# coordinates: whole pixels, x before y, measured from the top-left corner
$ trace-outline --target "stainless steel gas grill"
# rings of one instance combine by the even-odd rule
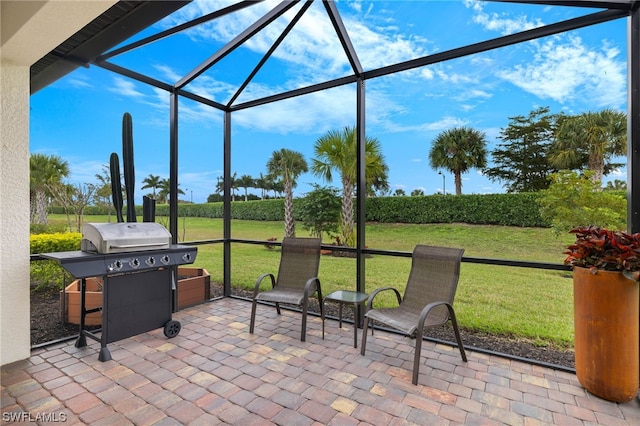
[[[181,323],[171,320],[175,305],[175,281],[177,265],[194,263],[198,248],[184,245],[172,245],[170,233],[159,224],[149,222],[137,223],[120,222],[107,224],[85,224],[83,228],[83,238],[80,251],[41,254],[46,258],[57,261],[64,269],[81,281],[81,306],[79,335],[75,347],[86,347],[86,336],[102,343],[98,359],[105,362],[112,358],[106,344],[159,328],[164,328],[165,337],[175,337],[180,331]],[[85,310],[86,277],[103,277],[102,308]],[[85,328],[85,315],[102,310],[102,325],[100,338]]]

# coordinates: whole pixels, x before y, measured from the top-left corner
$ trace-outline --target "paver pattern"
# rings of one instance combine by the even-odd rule
[[[379,330],[368,340],[366,357],[354,348],[351,324],[339,329],[336,321],[328,320],[323,341],[321,320],[315,316],[309,318],[306,342],[299,342],[301,313],[284,310],[280,317],[273,308],[259,305],[255,334],[248,334],[250,304],[242,300],[225,298],[176,313],[173,318],[182,323],[182,332],[169,340],[158,330],[109,344],[113,360],[104,363],[97,360],[98,343],[88,340],[89,347],[75,348],[72,341],[34,350],[29,359],[1,367],[2,423],[121,425],[270,425],[445,425],[454,424],[477,425],[640,425],[640,401],[636,399],[624,404],[608,402],[586,392],[573,374],[468,350],[468,362],[462,362],[456,347],[424,342],[418,386],[411,385],[413,342],[407,338]]]

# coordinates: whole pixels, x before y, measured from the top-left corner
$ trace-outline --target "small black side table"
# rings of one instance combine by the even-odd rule
[[[357,324],[359,316],[359,309],[368,299],[368,294],[360,292],[345,290],[340,290],[331,293],[325,297],[322,302],[323,303],[322,318],[322,326],[323,338],[324,340],[325,328],[325,324],[324,303],[327,301],[331,301],[339,303],[339,327],[342,328],[342,313],[343,303],[354,304],[354,348],[357,348],[357,331],[358,327]]]

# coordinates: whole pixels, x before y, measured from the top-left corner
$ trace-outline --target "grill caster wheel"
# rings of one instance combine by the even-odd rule
[[[181,329],[181,323],[177,321],[171,320],[165,324],[164,329],[164,335],[168,338],[172,338],[178,335]]]

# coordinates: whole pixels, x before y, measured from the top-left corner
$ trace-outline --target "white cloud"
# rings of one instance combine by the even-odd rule
[[[476,14],[473,17],[473,21],[481,26],[485,29],[491,31],[497,31],[504,35],[512,34],[542,26],[545,24],[539,19],[531,19],[525,15],[520,15],[514,18],[510,17],[505,13],[489,13],[484,11],[484,2],[469,0],[464,1],[465,6],[472,9]]]
[[[70,159],[69,163],[74,165],[70,171],[69,179],[70,183],[76,184],[97,183],[96,175],[101,175],[103,171],[103,166],[107,164],[107,162],[93,161],[95,160],[85,161]]]
[[[172,83],[176,83],[178,81],[183,77],[180,75],[173,69],[170,66],[162,64],[156,64],[152,66],[160,72],[163,76],[167,78],[168,81]]]
[[[81,76],[77,77],[69,78],[68,83],[75,88],[93,88],[94,86]]]
[[[599,50],[585,46],[579,36],[557,36],[543,42],[531,42],[535,49],[535,53],[530,61],[499,72],[498,76],[520,88],[543,99],[551,99],[561,103],[566,103],[576,100],[588,99],[599,107],[618,107],[624,104],[626,97],[626,78],[625,63],[617,59],[619,50],[604,43]]]
[[[108,90],[118,94],[126,97],[139,98],[144,98],[144,94],[136,89],[134,82],[120,77],[115,77],[113,80],[113,87],[109,87]]]
[[[512,34],[542,26],[543,24],[540,20],[530,21],[527,16],[520,16],[514,19],[506,18],[502,15],[495,13],[490,14],[484,13],[480,13],[473,18],[474,22],[479,24],[488,30],[497,31],[504,35]]]
[[[234,125],[270,132],[274,132],[282,134],[316,132],[323,132],[333,128],[348,125],[353,125],[355,118],[355,96],[352,89],[348,87],[341,87],[330,90],[314,93],[240,111],[235,112],[233,118]]]
[[[456,84],[470,84],[475,82],[475,79],[469,76],[470,75],[465,75],[453,72],[451,73],[447,73],[440,69],[435,71],[438,77],[444,81],[449,83]]]
[[[284,61],[289,66],[295,66],[297,75],[313,76],[314,80],[319,81],[339,77],[351,72],[347,57],[323,6],[318,2],[310,7],[271,57]],[[415,58],[427,54],[424,46],[428,41],[420,37],[408,36],[399,32],[400,27],[378,27],[367,22],[367,17],[373,7],[372,3],[364,13],[360,3],[349,3],[350,8],[355,14],[344,14],[342,18],[361,62],[365,69],[371,69]],[[194,41],[226,43],[264,15],[279,3],[275,0],[267,0],[187,31]],[[286,19],[278,19],[245,42],[244,47],[263,55],[282,32],[299,8],[295,7],[285,14]],[[197,0],[173,15],[173,22],[166,21],[167,25],[186,21],[226,6],[228,2]]]
[[[619,59],[620,50],[603,39],[601,47],[586,46],[580,37],[565,33],[542,40],[536,40],[526,44],[526,48],[531,48],[533,53],[529,54],[526,62],[498,71],[497,76],[534,95],[544,99],[551,99],[560,103],[567,103],[576,100],[588,99],[599,107],[620,107],[626,100],[626,79],[625,62]],[[543,26],[544,22],[540,18],[533,19],[523,15],[512,17],[506,13],[489,13],[484,10],[487,3],[474,0],[464,0],[465,6],[474,12],[473,21],[486,30],[499,32],[504,35]]]
[[[485,90],[475,89],[473,88],[462,92],[458,95],[453,98],[457,101],[464,102],[473,99],[490,99],[493,95]]]
[[[434,71],[431,69],[423,67],[419,71],[420,76],[425,79],[430,80],[434,78]]]
[[[456,117],[446,116],[436,121],[405,125],[399,124],[396,122],[389,121],[384,123],[385,128],[389,133],[410,132],[437,132],[454,127],[458,127],[466,125],[468,123],[466,120]]]

